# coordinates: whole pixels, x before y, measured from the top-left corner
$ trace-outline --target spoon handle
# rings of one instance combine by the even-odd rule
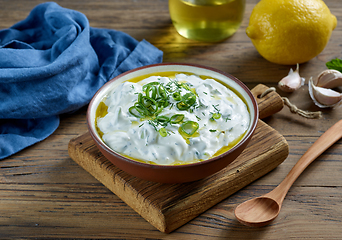
[[[326,132],[319,137],[316,141],[305,153],[298,161],[285,178],[274,190],[269,193],[269,195],[272,195],[275,201],[276,200],[280,206],[288,191],[294,182],[305,169],[311,163],[327,149],[342,137],[342,120],[340,120],[326,131]]]

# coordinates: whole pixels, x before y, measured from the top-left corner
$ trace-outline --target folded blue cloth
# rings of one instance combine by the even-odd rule
[[[25,20],[21,21],[9,28],[0,31],[0,159],[5,158],[29,146],[46,138],[56,130],[59,124],[59,115],[77,110],[88,103],[96,91],[106,82],[116,76],[128,70],[145,65],[161,62],[163,53],[145,40],[139,42],[130,36],[122,32],[108,29],[100,29],[90,27],[86,16],[79,12],[61,7],[55,3],[50,2],[37,5]]]

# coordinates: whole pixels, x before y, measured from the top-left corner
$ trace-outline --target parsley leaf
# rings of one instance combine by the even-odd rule
[[[337,58],[336,59],[332,59],[332,60],[326,63],[327,68],[330,69],[338,70],[338,71],[342,72],[342,60]]]

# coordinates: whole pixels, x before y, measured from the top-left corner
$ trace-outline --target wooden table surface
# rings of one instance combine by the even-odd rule
[[[269,226],[262,228],[251,228],[243,226],[235,219],[233,211],[238,204],[250,198],[264,194],[279,184],[300,157],[319,136],[342,117],[342,108],[322,110],[323,118],[316,120],[303,118],[293,114],[286,107],[278,113],[264,120],[268,124],[284,136],[288,142],[290,150],[288,158],[274,170],[213,207],[170,234],[161,233],[141,217],[69,157],[67,148],[69,140],[86,132],[86,106],[75,113],[61,116],[61,123],[56,132],[45,140],[18,153],[0,162],[0,239],[60,239],[64,238],[75,239],[93,238],[116,239],[306,239],[342,239],[342,140],[340,140],[312,163],[293,185],[285,199],[283,207],[277,219]],[[167,0],[113,0],[109,1],[65,0],[56,2],[62,6],[82,12],[87,16],[92,27],[109,28],[126,32],[138,40],[146,39],[164,52],[164,62],[176,62],[195,63],[217,68],[235,76],[252,88],[259,83],[275,88],[279,80],[287,74],[291,66],[276,65],[264,60],[257,52],[245,32],[251,12],[258,0],[247,0],[245,15],[242,25],[235,35],[221,43],[205,43],[188,40],[177,34],[170,20]],[[322,53],[307,63],[300,65],[300,74],[306,78],[306,85],[292,94],[278,93],[289,98],[299,108],[312,111],[319,110],[313,103],[308,94],[307,80],[326,69],[325,63],[334,58],[342,58],[342,4],[340,0],[325,0],[326,3],[338,20],[337,28],[333,31],[330,41]],[[0,0],[0,29],[7,28],[26,17],[32,8],[43,1],[34,0],[30,1],[18,0],[14,1]]]

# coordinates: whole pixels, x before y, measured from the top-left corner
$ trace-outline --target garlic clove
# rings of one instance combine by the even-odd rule
[[[329,89],[334,88],[340,86],[342,86],[342,73],[336,70],[328,69],[330,70],[326,70],[320,73],[314,81],[314,85],[318,87],[329,88]]]
[[[309,93],[314,102],[318,107],[322,108],[335,107],[342,106],[342,93],[326,88],[315,86],[313,81],[310,77],[309,84]]]
[[[305,79],[306,78],[301,78],[299,74],[299,64],[297,64],[297,67],[295,71],[294,72],[291,68],[287,76],[282,79],[278,82],[278,85],[279,89],[285,92],[293,92],[298,89],[303,85],[304,85]]]

